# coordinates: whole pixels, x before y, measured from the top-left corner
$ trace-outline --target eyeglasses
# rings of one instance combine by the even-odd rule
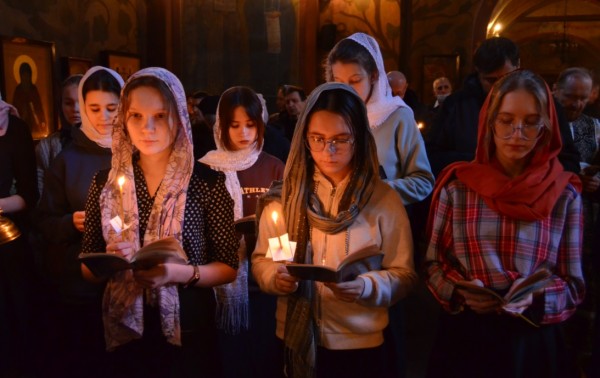
[[[538,139],[541,135],[543,131],[544,124],[540,121],[532,122],[522,122],[515,126],[512,120],[509,121],[497,118],[494,123],[494,127],[493,129],[496,136],[502,139],[510,139],[517,130],[521,131],[520,132],[520,138],[527,141],[532,140]]]
[[[448,89],[450,88],[449,85],[439,85],[441,86],[437,86],[436,89],[439,90]]]
[[[325,140],[324,138],[317,136],[308,136],[306,142],[307,147],[314,152],[322,152],[325,148],[326,145],[328,145],[328,150],[333,153],[344,153],[349,152],[354,142],[354,140],[350,138],[348,139],[337,139]]]

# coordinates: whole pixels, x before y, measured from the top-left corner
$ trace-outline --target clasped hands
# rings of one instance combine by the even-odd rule
[[[533,302],[533,296],[531,292],[521,300],[513,303],[504,303],[497,298],[491,295],[474,293],[460,289],[455,289],[465,300],[465,304],[471,308],[475,313],[482,314],[506,312],[513,316],[518,316],[524,312]],[[475,280],[468,281],[472,284],[483,287],[483,282],[476,278]],[[514,287],[524,280],[524,278],[520,278],[514,281],[509,292],[511,292]]]
[[[323,284],[332,291],[335,297],[341,301],[348,302],[356,302],[361,296],[365,288],[365,284],[363,280],[357,277],[355,280],[338,283],[328,282]],[[275,278],[275,285],[278,290],[287,294],[290,294],[296,291],[298,287],[299,279],[289,274],[286,265],[282,264],[277,267]]]

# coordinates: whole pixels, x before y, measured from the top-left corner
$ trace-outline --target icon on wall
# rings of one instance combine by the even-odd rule
[[[76,57],[63,57],[61,60],[61,64],[63,79],[65,79],[70,76],[78,74],[84,75],[92,66],[92,61],[91,59]]]
[[[104,66],[112,69],[121,75],[125,82],[132,74],[136,72],[141,68],[140,57],[135,54],[126,53],[114,51],[101,51],[101,60]]]

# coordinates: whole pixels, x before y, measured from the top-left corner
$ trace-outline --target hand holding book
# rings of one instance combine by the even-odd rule
[[[482,282],[478,280],[468,281],[460,281],[455,284],[458,293],[465,297],[466,302],[476,313],[487,313],[495,311],[498,309],[522,318],[531,324],[537,326],[521,314],[532,302],[533,293],[541,290],[547,280],[551,276],[551,272],[546,269],[540,269],[526,277],[520,278],[515,281],[506,295],[502,296],[496,292],[488,288],[483,287]]]
[[[290,274],[299,279],[319,281],[322,282],[338,282],[336,283],[351,281],[355,280],[359,275],[375,270],[380,270],[382,267],[383,253],[377,246],[372,245],[350,254],[340,262],[339,266],[335,269],[330,267],[316,264],[308,264],[290,263],[285,266]]]
[[[336,298],[342,301],[347,302],[356,302],[361,296],[364,291],[365,287],[365,283],[363,279],[357,277],[352,280],[338,283],[332,282],[325,282],[324,285],[330,289],[333,293]]]
[[[460,281],[456,283],[456,289],[457,293],[464,298],[464,302],[470,309],[476,313],[481,314],[493,313],[498,311],[502,305],[502,301],[501,297],[491,290],[484,287],[483,282],[478,279],[475,279],[471,281]]]
[[[149,269],[159,264],[171,263],[182,264],[184,265],[188,263],[187,256],[179,243],[175,238],[170,236],[155,241],[146,245],[136,252],[132,254],[130,249],[122,249],[119,253],[111,254],[116,247],[121,248],[130,244],[129,242],[120,242],[107,245],[107,253],[81,253],[78,258],[96,277],[109,277],[118,271],[130,269]]]

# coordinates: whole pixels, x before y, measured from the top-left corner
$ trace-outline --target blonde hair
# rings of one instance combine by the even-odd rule
[[[485,145],[489,148],[493,142],[493,126],[505,96],[509,93],[519,90],[523,90],[530,94],[534,97],[539,114],[543,124],[543,132],[541,137],[538,141],[536,147],[537,148],[547,145],[550,141],[552,136],[552,126],[551,128],[548,102],[553,100],[549,98],[547,86],[545,82],[541,77],[530,71],[526,70],[517,70],[505,76],[496,82],[489,94],[490,98],[485,121],[486,125]]]

